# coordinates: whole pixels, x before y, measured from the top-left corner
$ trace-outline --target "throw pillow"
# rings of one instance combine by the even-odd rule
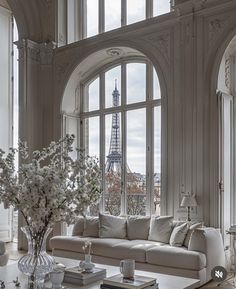
[[[189,227],[187,234],[184,241],[184,246],[188,248],[191,235],[195,229],[200,228],[202,228],[202,223],[196,223],[194,224],[190,224]]]
[[[150,217],[136,216],[128,216],[127,223],[127,235],[129,240],[133,240],[137,239],[146,240],[148,239],[149,230],[150,226]]]
[[[185,223],[178,226],[175,226],[171,234],[170,239],[170,245],[172,246],[179,247],[183,246],[184,241],[187,233],[188,231],[188,225],[189,224]]]
[[[126,238],[127,234],[126,229],[126,218],[118,217],[110,215],[102,214],[100,212],[99,217],[99,237],[104,238],[118,238],[122,239]]]
[[[83,236],[88,237],[99,237],[99,221],[98,217],[93,217],[87,216],[84,221],[84,229]]]
[[[164,217],[153,218],[151,219],[150,230],[148,240],[161,242],[164,243],[169,243],[170,236],[172,231],[172,225],[173,227],[172,221],[173,223],[173,217],[171,216],[162,216]]]
[[[73,227],[72,234],[72,236],[83,236],[84,228],[84,217],[81,216],[77,218],[76,222]]]

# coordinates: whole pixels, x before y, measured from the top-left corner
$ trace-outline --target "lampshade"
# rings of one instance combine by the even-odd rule
[[[196,199],[195,196],[193,196],[189,194],[187,195],[185,195],[182,200],[181,202],[181,206],[184,207],[196,207],[197,205]]]

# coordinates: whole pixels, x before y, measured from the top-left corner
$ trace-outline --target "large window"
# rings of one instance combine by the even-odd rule
[[[59,2],[58,18],[59,16],[58,31],[59,45],[62,44],[70,43],[108,31],[141,21],[151,17],[158,16],[170,12],[171,5],[169,0],[85,0],[81,1],[75,0],[67,1],[67,8],[64,7],[64,2]]]
[[[99,210],[115,215],[123,214],[142,215],[154,213],[160,214],[161,176],[161,97],[159,81],[152,64],[144,59],[133,61],[125,60],[115,66],[103,70],[83,84],[80,102],[80,112],[78,116],[73,118],[74,124],[80,124],[80,128],[73,131],[79,131],[78,146],[85,148],[88,154],[99,157],[103,175],[103,197],[100,206],[93,206],[89,208],[89,214],[96,215]]]

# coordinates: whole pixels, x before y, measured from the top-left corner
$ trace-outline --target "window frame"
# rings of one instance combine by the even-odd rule
[[[59,38],[63,37],[58,35],[60,45],[63,45],[63,41],[66,41],[67,44],[90,37],[87,36],[87,1],[85,0],[80,1],[74,0],[70,7],[74,7],[74,11],[70,11],[69,8],[68,3],[73,0],[66,0],[66,6],[65,13],[61,12],[63,7],[62,7],[64,2],[60,2],[58,5],[58,12],[61,16],[58,16],[58,23],[64,25],[63,31],[58,31],[58,34],[65,34],[65,40]],[[98,0],[98,33],[93,36],[106,32],[114,30],[112,29],[105,31],[105,0]],[[129,25],[134,24],[127,24],[127,0],[121,0],[121,22],[119,27],[115,28],[116,29]],[[158,17],[153,15],[154,11],[153,6],[154,8],[153,2],[154,0],[145,0],[145,18],[142,20],[133,23],[139,23],[138,22],[154,17]],[[71,27],[74,25],[73,31],[69,31],[69,27]],[[170,13],[171,11],[171,0],[170,2]]]
[[[80,134],[78,146],[81,147],[85,147],[84,126],[84,119],[91,117],[100,116],[100,157],[99,155],[102,172],[102,187],[105,192],[105,166],[106,162],[105,147],[105,116],[117,112],[121,113],[122,153],[123,157],[122,168],[127,162],[127,141],[126,137],[127,127],[127,111],[143,108],[146,108],[146,215],[151,215],[154,211],[154,186],[154,163],[154,108],[160,106],[161,108],[161,120],[163,120],[162,111],[162,97],[159,99],[153,99],[153,71],[154,65],[146,58],[142,56],[133,56],[121,60],[119,59],[112,64],[108,64],[96,70],[80,84],[80,108],[79,112]],[[145,101],[128,104],[126,102],[126,68],[129,63],[146,63],[146,97]],[[121,105],[117,107],[105,107],[105,73],[119,65],[121,66]],[[84,111],[84,102],[85,94],[88,89],[89,84],[93,82],[99,76],[99,85],[100,91],[99,96],[100,102],[100,106],[98,110],[90,111]],[[122,179],[121,198],[121,214],[126,214],[127,210],[127,191],[126,193],[127,182],[125,170],[123,169]],[[105,199],[103,194],[100,204],[99,210],[103,212],[105,211]],[[163,158],[161,153],[161,177],[162,175],[162,164]],[[163,192],[162,187],[162,177],[161,180],[161,192]],[[160,208],[162,209],[162,193]],[[162,123],[161,125],[161,132],[162,130]],[[162,146],[162,139],[161,141],[161,148]]]

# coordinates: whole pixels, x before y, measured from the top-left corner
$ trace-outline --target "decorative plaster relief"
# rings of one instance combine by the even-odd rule
[[[231,84],[230,81],[231,76],[230,73],[230,58],[227,58],[225,61],[225,84],[228,89],[230,89]]]
[[[61,63],[56,66],[56,77],[58,82],[61,82],[64,78],[68,69],[68,68],[70,65],[70,63],[68,62],[63,62],[65,63]]]
[[[222,30],[223,30],[224,26],[224,21],[223,21],[219,19],[214,19],[209,22],[209,44],[212,45],[219,35]]]
[[[153,34],[146,36],[146,40],[156,47],[158,48],[158,49],[163,55],[168,63],[170,63],[170,35],[168,34],[159,35],[157,36]]]
[[[53,56],[53,52],[56,47],[56,43],[52,42],[46,42],[48,43],[44,43],[40,44],[40,60],[41,64],[46,65],[52,64]]]
[[[53,51],[56,46],[54,42],[40,43],[39,44],[27,39],[23,39],[14,43],[18,46],[19,54],[19,61],[24,61],[26,57],[27,58],[44,65],[46,64],[50,64],[52,63],[53,55]]]

